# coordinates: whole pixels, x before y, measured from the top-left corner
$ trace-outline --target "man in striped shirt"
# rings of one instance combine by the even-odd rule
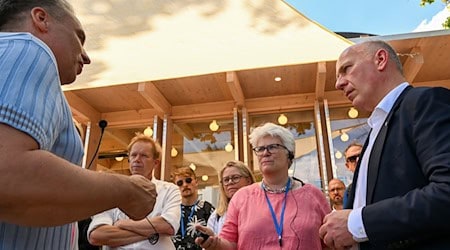
[[[90,60],[83,47],[85,34],[69,3],[65,0],[0,0],[0,188],[0,249],[67,249],[76,248],[75,236],[77,232],[73,222],[111,208],[118,207],[132,219],[141,219],[152,211],[156,200],[155,185],[140,175],[130,177],[84,170],[79,167],[83,154],[82,143],[72,121],[72,114],[59,85],[72,83],[81,72],[84,64],[89,64]]]

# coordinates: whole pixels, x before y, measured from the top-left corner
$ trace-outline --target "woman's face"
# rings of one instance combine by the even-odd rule
[[[241,172],[235,167],[228,167],[223,171],[222,180],[222,184],[227,198],[231,199],[234,194],[241,188],[250,184],[251,184],[250,177],[246,177],[242,176]]]
[[[271,152],[267,149],[257,155],[260,170],[263,175],[270,175],[274,173],[279,172],[288,171],[290,165],[290,161],[288,157],[288,151],[283,145],[281,140],[278,137],[266,136],[258,140],[257,147],[266,147],[269,145],[275,145],[271,148]]]

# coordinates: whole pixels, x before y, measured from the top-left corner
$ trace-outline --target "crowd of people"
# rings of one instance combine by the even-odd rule
[[[82,143],[73,123],[71,112],[59,85],[72,83],[90,59],[83,47],[86,35],[69,2],[65,0],[0,0],[0,147],[0,185],[0,249],[77,249],[78,229],[76,221],[89,220],[85,235],[91,245],[117,249],[338,249],[346,248],[373,249],[448,249],[450,245],[450,154],[450,90],[438,87],[413,87],[406,81],[399,57],[387,42],[376,40],[355,44],[343,51],[336,63],[336,85],[356,108],[372,112],[367,122],[371,129],[364,146],[352,143],[345,152],[346,167],[355,174],[351,186],[346,188],[341,180],[332,178],[328,184],[330,204],[319,188],[290,176],[288,171],[295,158],[295,141],[292,133],[285,127],[271,123],[266,123],[251,130],[250,141],[262,178],[258,183],[244,162],[230,161],[225,164],[219,174],[220,197],[217,209],[209,202],[198,196],[198,178],[190,167],[177,168],[172,174],[172,182],[157,180],[152,173],[161,164],[161,147],[152,138],[138,133],[128,145],[130,176],[83,170],[79,167],[83,152]]]

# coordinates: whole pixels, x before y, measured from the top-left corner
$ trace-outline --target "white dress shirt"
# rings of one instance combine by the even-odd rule
[[[361,162],[355,187],[355,197],[352,210],[349,216],[348,223],[348,229],[356,241],[361,242],[369,240],[365,231],[362,218],[362,210],[366,205],[368,164],[370,156],[375,140],[395,102],[398,98],[405,88],[409,86],[408,82],[404,82],[389,92],[375,108],[368,120],[368,124],[372,129],[367,147],[361,159]]]

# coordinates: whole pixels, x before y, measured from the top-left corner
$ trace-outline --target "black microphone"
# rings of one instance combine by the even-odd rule
[[[97,155],[100,145],[104,132],[104,131],[108,124],[106,120],[100,120],[98,124],[98,125],[101,129],[101,132],[97,147],[95,152],[90,163],[87,167],[87,169],[91,169],[90,168],[94,160],[96,155]]]

